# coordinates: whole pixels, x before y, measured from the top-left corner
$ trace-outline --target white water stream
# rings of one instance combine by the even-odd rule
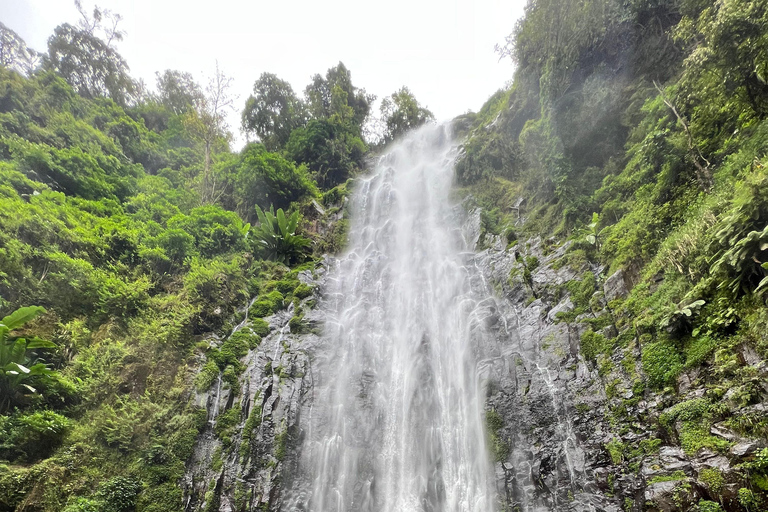
[[[469,291],[469,272],[463,262],[469,250],[460,232],[461,212],[449,199],[455,152],[448,126],[426,126],[411,134],[382,157],[371,177],[358,182],[352,204],[349,252],[333,267],[326,297],[325,353],[316,360],[314,398],[302,454],[302,468],[312,479],[305,499],[306,509],[315,512],[486,512],[494,509],[493,473],[484,435],[483,392],[477,370],[476,352],[471,341],[472,313],[479,304]]]

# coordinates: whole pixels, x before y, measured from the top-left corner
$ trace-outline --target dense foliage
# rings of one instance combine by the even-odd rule
[[[766,388],[755,385],[768,353],[765,331],[768,320],[765,291],[768,287],[767,168],[768,119],[765,58],[768,53],[768,3],[748,0],[560,1],[529,1],[525,15],[500,51],[518,64],[513,85],[495,94],[478,113],[461,116],[456,125],[468,135],[457,169],[458,180],[483,208],[483,232],[505,235],[510,243],[540,235],[550,243],[572,243],[561,264],[602,273],[567,284],[577,309],[564,318],[572,322],[578,314],[600,313],[601,285],[607,277],[620,269],[632,290],[627,297],[608,303],[607,312],[581,338],[581,354],[605,376],[616,361],[636,361],[642,372],[629,374],[640,390],[660,395],[661,404],[685,400],[686,382],[705,393],[691,417],[659,423],[659,436],[671,437],[689,454],[701,448],[726,451],[729,442],[708,432],[717,420],[744,436],[766,440],[766,421],[742,412],[742,408],[766,401]],[[741,501],[712,494],[728,510],[758,510],[768,505],[765,486],[740,489]],[[615,430],[629,429],[633,419],[621,417],[620,405],[615,412]],[[739,354],[746,350],[763,363],[748,362]],[[610,324],[618,336],[599,330]]]
[[[90,14],[76,1],[82,20],[55,28],[45,55],[32,51],[16,33],[0,23],[0,333],[0,510],[60,510],[171,511],[183,508],[178,483],[206,415],[190,401],[190,394],[221,374],[226,381],[243,369],[238,361],[270,331],[265,317],[312,293],[296,276],[324,252],[342,250],[346,223],[338,213],[369,147],[362,134],[375,98],[353,85],[350,72],[341,64],[313,78],[302,99],[295,95],[289,84],[266,72],[258,80],[242,114],[244,127],[260,139],[233,153],[225,114],[234,106],[228,93],[231,81],[218,67],[208,83],[200,86],[190,74],[170,69],[158,74],[155,91],[130,76],[129,67],[118,51],[120,15],[96,8]],[[250,311],[251,328],[214,349],[206,340],[232,330],[251,297],[258,297]],[[290,329],[304,329],[298,311]]]

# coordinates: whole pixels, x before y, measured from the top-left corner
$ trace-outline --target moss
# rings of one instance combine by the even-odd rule
[[[216,380],[220,373],[219,367],[214,360],[208,360],[201,370],[196,376],[194,381],[196,390],[201,393],[208,390]]]
[[[494,409],[486,411],[485,417],[487,437],[490,450],[496,462],[502,462],[506,460],[509,455],[510,449],[509,445],[505,442],[501,436],[503,427],[503,418]]]
[[[725,480],[721,471],[716,468],[707,468],[701,470],[698,476],[698,480],[704,484],[713,495],[719,495],[722,491],[725,484]]]
[[[281,280],[277,282],[275,286],[275,290],[279,292],[283,297],[288,297],[299,284],[298,280],[294,278],[287,278]]]
[[[303,321],[303,315],[295,315],[289,320],[289,324],[290,332],[295,334],[305,332],[305,325]]]
[[[240,368],[236,369],[232,365],[228,365],[225,369],[222,374],[222,382],[226,384],[230,389],[232,389],[236,396],[238,386],[238,375],[240,372]]]
[[[225,448],[230,446],[232,442],[232,436],[236,427],[240,420],[241,412],[239,407],[233,407],[221,413],[220,413],[216,420],[214,431],[221,441]]]
[[[663,482],[684,480],[688,476],[682,471],[676,471],[669,475],[663,475],[655,476],[648,480],[648,484],[652,485],[653,484]]]
[[[239,453],[241,461],[244,463],[250,453],[252,440],[257,430],[261,424],[261,418],[262,410],[261,405],[254,405],[243,427],[242,436]],[[257,394],[253,402],[257,402],[261,394]]]
[[[232,334],[227,341],[239,347],[246,346],[251,350],[257,348],[261,341],[261,337],[253,332],[253,330],[249,327],[244,327]],[[239,349],[239,357],[243,357],[248,351],[243,352],[242,349]]]
[[[287,428],[283,422],[278,432],[275,436],[275,440],[274,457],[279,461],[283,461],[285,457],[287,452],[289,436]]]
[[[293,295],[299,299],[303,299],[309,297],[313,292],[313,288],[305,283],[300,283],[293,291]]]
[[[596,333],[590,329],[583,333],[581,337],[580,348],[580,352],[587,361],[596,362],[598,355],[610,353],[611,343],[601,333]]]
[[[604,446],[608,452],[610,457],[613,464],[618,465],[622,463],[624,459],[624,455],[625,445],[621,441],[617,439],[613,439]]]
[[[254,333],[262,338],[266,336],[270,333],[271,329],[268,322],[260,318],[251,318],[251,328]]]
[[[214,451],[211,458],[210,465],[212,471],[216,473],[220,472],[223,467],[222,451],[221,447],[217,447]]]
[[[680,436],[680,444],[686,454],[693,455],[702,448],[707,448],[714,451],[725,452],[731,446],[730,442],[722,438],[710,434],[709,427],[709,423],[702,424],[694,422],[684,422],[681,429]]]
[[[698,512],[723,512],[722,507],[718,503],[706,500],[700,500],[698,503]]]
[[[672,341],[666,337],[660,337],[652,342],[647,344],[642,347],[642,365],[644,373],[648,376],[648,383],[652,388],[660,389],[674,382],[683,367],[682,359],[678,350]]]
[[[285,298],[279,290],[275,289],[267,293],[260,295],[257,301],[253,304],[249,310],[249,316],[253,318],[266,317],[275,313],[284,307],[284,302]],[[275,282],[275,286],[276,286],[283,282]]]

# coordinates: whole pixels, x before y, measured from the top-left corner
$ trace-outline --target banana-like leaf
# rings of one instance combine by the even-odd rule
[[[18,309],[9,315],[0,320],[0,324],[5,325],[9,330],[13,330],[21,326],[41,314],[45,312],[45,308],[38,306],[30,306],[24,307]]]
[[[289,220],[288,229],[288,233],[290,234],[294,234],[298,226],[299,216],[299,212],[295,211],[291,216]]]
[[[52,349],[57,347],[57,345],[50,341],[41,339],[36,337],[27,341],[26,348],[29,349],[37,349],[39,348]]]
[[[285,216],[285,214],[282,208],[277,210],[278,227],[279,225],[280,233],[284,236],[289,234],[288,229],[288,222]]]
[[[264,211],[257,205],[255,205],[256,210],[258,219],[260,224],[263,229],[267,223],[267,222]]]
[[[13,362],[8,365],[9,366],[16,369],[14,370],[16,371],[24,374],[28,374],[30,373],[30,369],[23,365],[18,363]]]

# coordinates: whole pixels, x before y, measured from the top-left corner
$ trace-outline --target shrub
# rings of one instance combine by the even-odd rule
[[[259,222],[259,226],[252,230],[252,235],[255,242],[257,252],[266,259],[272,260],[288,264],[298,263],[304,257],[310,244],[310,240],[296,233],[300,219],[298,210],[287,217],[282,209],[278,209],[276,214],[273,209],[264,212],[257,204],[256,209]]]
[[[698,512],[723,512],[723,510],[719,504],[715,502],[704,500],[700,500],[698,503]]]
[[[197,391],[202,393],[208,390],[220,374],[219,368],[215,361],[209,359],[196,377],[194,381]]]
[[[649,386],[660,389],[673,382],[683,367],[681,357],[673,343],[667,338],[661,337],[656,340],[648,344],[643,346],[642,355],[642,362],[643,370],[648,377]]]
[[[612,344],[601,333],[596,333],[590,329],[582,334],[580,345],[580,351],[586,360],[591,362],[595,362],[598,355],[609,353]]]
[[[61,444],[70,426],[70,421],[65,417],[52,411],[40,411],[6,417],[0,416],[0,457],[13,460],[20,458],[29,461],[44,457]]]
[[[136,499],[142,488],[141,483],[135,480],[121,476],[117,476],[102,484],[97,495],[104,503],[102,510],[106,512],[130,512],[135,510]]]

